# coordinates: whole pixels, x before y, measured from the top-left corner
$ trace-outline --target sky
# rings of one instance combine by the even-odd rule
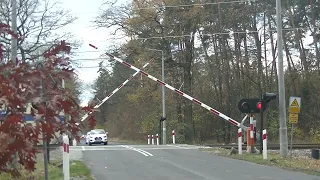
[[[73,59],[79,60],[80,64],[79,67],[83,68],[76,68],[76,72],[78,76],[83,82],[85,86],[84,87],[83,93],[81,96],[81,105],[87,105],[87,103],[93,96],[90,87],[94,81],[98,76],[98,66],[102,59],[97,59],[102,55],[103,51],[112,37],[108,35],[111,31],[110,29],[102,28],[98,28],[93,27],[92,21],[96,19],[94,18],[99,15],[99,9],[101,5],[106,0],[62,0],[62,5],[64,9],[71,10],[71,15],[78,17],[78,19],[70,25],[66,26],[63,30],[67,30],[73,32],[76,40],[80,40],[83,42],[82,46],[75,50],[77,53],[77,57]],[[88,45],[90,43],[98,47],[98,51],[94,49]],[[129,0],[122,0],[118,3],[125,3]]]

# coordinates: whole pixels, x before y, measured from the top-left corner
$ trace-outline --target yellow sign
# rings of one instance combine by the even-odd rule
[[[299,107],[299,105],[296,99],[293,99],[295,100],[291,103],[291,107],[296,107],[294,106]]]
[[[289,123],[293,124],[297,124],[298,122],[298,114],[296,113],[289,113]]]
[[[300,113],[301,99],[300,97],[290,97],[289,102],[289,113]]]

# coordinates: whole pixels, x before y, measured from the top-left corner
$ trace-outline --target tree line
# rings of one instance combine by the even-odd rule
[[[126,4],[118,5],[110,3],[95,20],[95,26],[103,28],[115,28],[125,34],[128,40],[118,46],[106,49],[110,52],[139,67],[151,59],[156,59],[146,71],[161,80],[161,52],[147,49],[151,48],[163,51],[165,60],[165,74],[167,83],[194,97],[234,119],[240,121],[244,115],[237,110],[237,103],[242,98],[259,98],[262,92],[278,92],[276,13],[275,1],[269,0],[239,3],[226,0],[196,1],[175,0],[155,1],[143,1],[137,0]],[[285,76],[286,100],[291,96],[302,96],[302,106],[298,125],[294,132],[297,140],[319,141],[319,96],[318,98],[320,76],[319,51],[319,22],[320,4],[314,0],[282,0],[283,31]],[[101,107],[100,111],[96,116],[100,124],[105,126],[111,134],[125,138],[145,139],[147,134],[159,132],[159,121],[161,114],[161,86],[140,75],[129,83]],[[229,142],[235,140],[237,131],[235,127],[211,114],[206,110],[179,96],[167,89],[166,99],[168,138],[172,129],[177,130],[177,141],[184,142],[203,142],[208,141]],[[101,66],[100,73],[93,87],[95,91],[95,98],[103,98],[134,72],[117,63],[111,63],[112,69]],[[277,143],[279,130],[278,101],[274,101],[270,105],[264,119],[271,140]],[[259,117],[256,117],[257,121],[259,126]]]

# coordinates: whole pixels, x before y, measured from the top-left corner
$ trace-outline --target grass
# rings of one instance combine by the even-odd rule
[[[297,157],[295,156],[281,157],[280,154],[273,152],[268,152],[268,156],[267,160],[264,160],[262,155],[260,154],[250,154],[245,152],[244,151],[242,155],[236,154],[229,155],[230,150],[228,150],[220,148],[210,148],[208,149],[199,149],[202,151],[207,151],[211,154],[213,154],[227,157],[235,159],[242,160],[258,164],[273,166],[293,171],[297,171],[309,174],[320,176],[320,160],[310,159],[312,158],[306,157]]]
[[[81,161],[70,161],[70,177],[80,177],[84,180],[93,180],[90,172],[86,165]],[[24,170],[21,170],[21,177],[19,177],[19,180],[43,180],[44,178],[44,169],[43,162],[36,164],[36,170],[33,172],[28,172]],[[48,179],[53,180],[59,180],[63,179],[63,175],[62,171],[63,171],[62,167],[57,167],[60,165],[61,161],[51,161],[49,165],[48,166]],[[9,175],[10,174],[4,173],[0,173],[0,179],[3,180],[14,180],[14,178]]]

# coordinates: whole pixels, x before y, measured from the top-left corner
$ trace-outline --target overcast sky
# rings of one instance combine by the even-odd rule
[[[63,8],[71,10],[71,14],[79,18],[74,23],[67,26],[64,30],[70,31],[74,33],[76,39],[83,41],[83,45],[75,52],[79,52],[75,60],[79,60],[82,68],[77,68],[77,73],[79,77],[86,85],[91,85],[98,76],[98,70],[97,66],[102,60],[97,59],[103,52],[103,51],[110,41],[111,36],[107,36],[111,31],[104,28],[97,29],[93,27],[93,23],[92,22],[99,13],[99,9],[101,5],[105,0],[63,0]],[[81,97],[82,105],[86,104],[87,102],[92,96],[91,89],[85,88]],[[95,50],[88,45],[89,43],[93,44],[100,48],[99,50]],[[124,3],[128,0],[122,0],[118,3]],[[85,59],[91,59],[89,60],[83,60]],[[91,87],[87,86],[85,87]]]

